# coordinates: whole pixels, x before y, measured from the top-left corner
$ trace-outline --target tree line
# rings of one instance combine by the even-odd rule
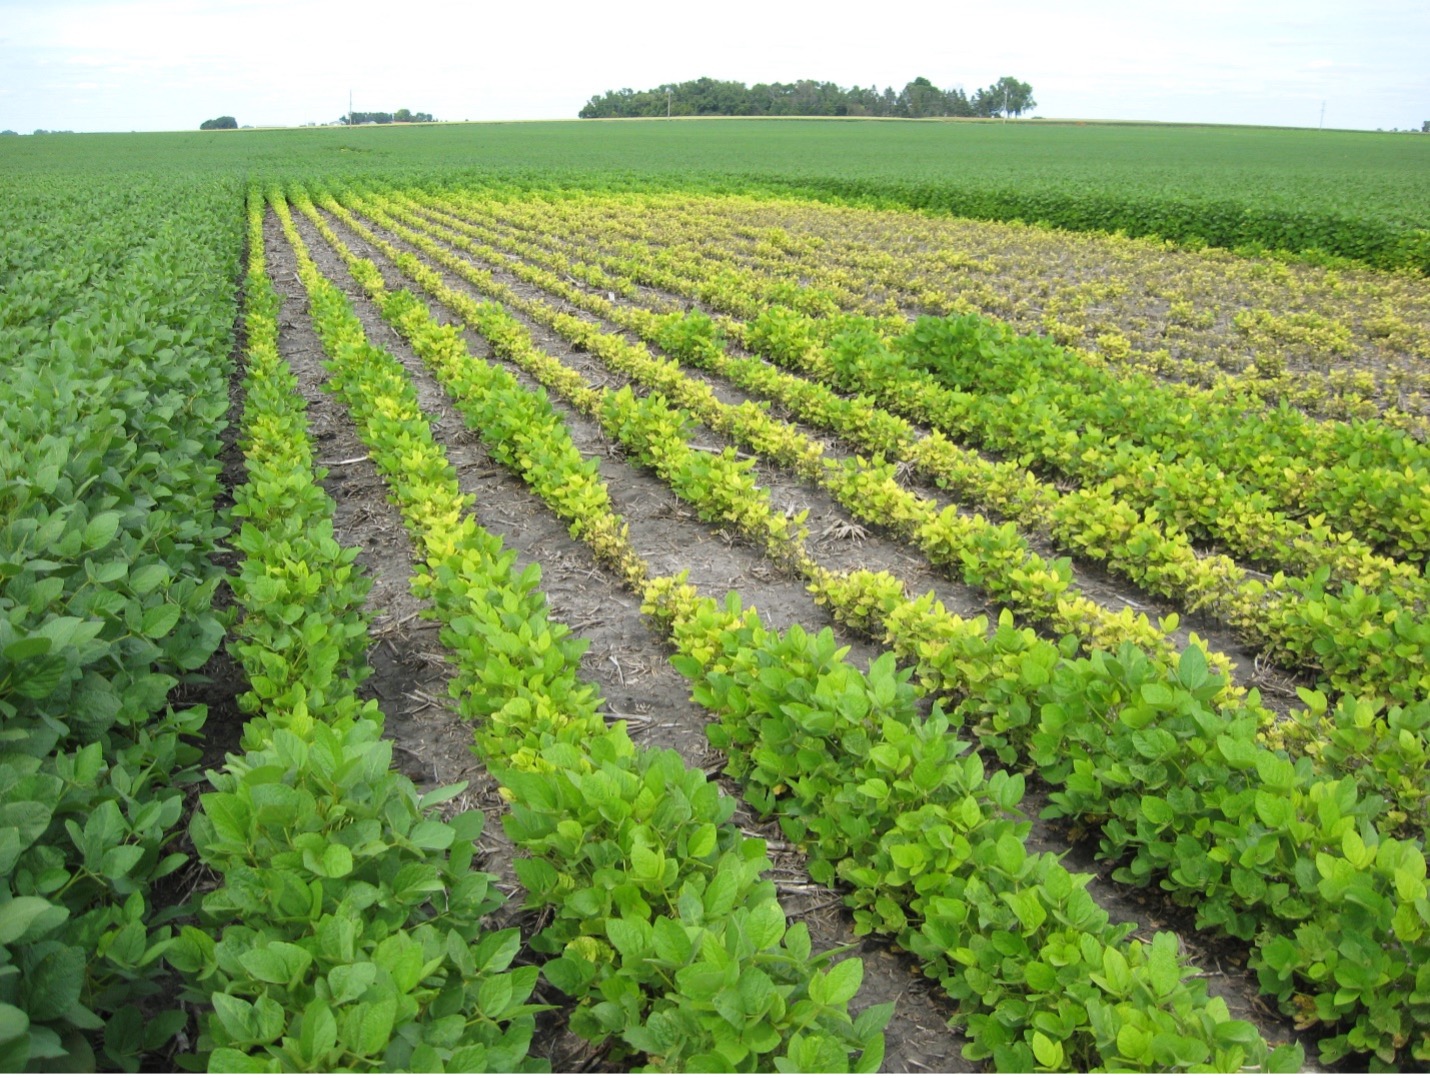
[[[580,118],[623,118],[673,116],[862,116],[907,118],[1020,116],[1036,106],[1030,84],[1005,75],[992,85],[969,94],[960,87],[940,89],[924,77],[917,77],[897,92],[891,87],[843,88],[834,83],[803,80],[791,83],[759,83],[749,87],[740,82],[715,80],[707,77],[680,83],[670,83],[648,90],[616,89],[591,98],[578,114]]]
[[[341,118],[341,122],[351,125],[374,123],[381,124],[435,122],[432,113],[416,112],[403,108],[392,112],[352,112]]]

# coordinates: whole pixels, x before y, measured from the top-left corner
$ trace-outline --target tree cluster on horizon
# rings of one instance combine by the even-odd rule
[[[374,123],[381,124],[434,122],[433,114],[422,112],[412,112],[404,107],[393,112],[353,112],[341,118],[340,122],[351,125]]]
[[[580,118],[623,118],[677,116],[857,116],[914,118],[1019,116],[1035,107],[1031,85],[1006,75],[990,86],[968,94],[960,87],[940,89],[924,77],[917,77],[897,92],[891,87],[843,88],[834,83],[803,80],[791,83],[759,83],[749,87],[740,82],[715,80],[707,77],[680,83],[669,83],[641,92],[627,88],[593,96],[578,114]]]

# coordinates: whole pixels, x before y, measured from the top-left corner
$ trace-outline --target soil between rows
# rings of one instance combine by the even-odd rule
[[[510,845],[501,834],[494,785],[470,750],[470,732],[448,707],[445,667],[435,629],[409,594],[413,550],[347,417],[319,385],[325,379],[292,254],[273,220],[269,221],[270,271],[285,300],[280,348],[299,375],[322,461],[330,466],[325,485],[339,504],[338,541],[364,548],[360,562],[376,582],[368,603],[384,613],[374,623],[372,688],[388,717],[398,763],[421,784],[471,780],[469,796],[489,817],[483,847],[506,892],[516,894]],[[475,495],[477,520],[519,552],[520,562],[538,561],[553,615],[590,640],[582,674],[601,688],[610,717],[626,718],[637,741],[674,747],[694,766],[719,767],[703,736],[709,716],[689,702],[687,685],[666,662],[667,648],[640,619],[638,603],[592,561],[589,554],[521,483],[490,459],[409,350],[368,304],[316,231],[300,219],[300,228],[323,272],[348,293],[373,339],[402,360],[412,374],[424,408],[457,469],[463,491]],[[798,582],[785,579],[762,557],[696,520],[659,481],[627,464],[595,424],[559,406],[580,448],[598,459],[614,504],[631,526],[633,539],[656,573],[689,568],[692,582],[711,594],[734,588],[774,626],[828,624]],[[741,825],[769,840],[780,897],[790,915],[808,920],[818,946],[854,946],[866,962],[865,986],[855,1006],[893,998],[899,1003],[888,1033],[887,1071],[976,1069],[960,1057],[961,1040],[945,1028],[953,1012],[934,985],[878,940],[856,940],[837,893],[810,884],[800,856],[780,839],[778,828],[741,810]],[[1255,983],[1222,948],[1187,932],[1189,917],[1152,894],[1122,892],[1085,848],[1073,846],[1065,860],[1072,870],[1095,873],[1092,892],[1116,920],[1134,921],[1141,936],[1168,926],[1178,931],[1191,958],[1209,971],[1210,989],[1224,996],[1235,1015],[1254,1021],[1270,1039],[1284,1040],[1293,1034],[1260,1000]],[[899,546],[838,537],[837,511],[831,510],[831,527],[813,550],[827,565],[844,561],[894,571],[907,578],[919,561]],[[601,1068],[592,1050],[550,1022],[534,1051],[547,1055],[558,1070]],[[593,378],[611,382],[611,375],[539,327],[532,327],[540,345]],[[1069,840],[1054,827],[1034,819],[1030,849],[1068,850]],[[400,278],[383,257],[330,220],[354,250],[378,263],[395,287]],[[954,610],[968,599],[926,572],[921,573]],[[875,654],[869,645],[838,634],[860,660]],[[475,355],[491,357],[486,344],[467,334]],[[1034,814],[1042,806],[1036,789],[1025,807]],[[811,534],[819,534],[819,514],[811,512]],[[794,495],[811,501],[812,492],[801,488]],[[513,901],[500,916],[515,917]],[[432,303],[434,316],[452,319]]]

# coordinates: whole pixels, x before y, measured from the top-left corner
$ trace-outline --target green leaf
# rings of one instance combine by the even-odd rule
[[[688,856],[693,859],[700,859],[706,857],[716,849],[718,834],[716,826],[708,821],[699,826],[689,839],[687,847]]]
[[[1031,1045],[1034,1056],[1041,1066],[1050,1070],[1058,1070],[1062,1068],[1064,1057],[1064,1052],[1060,1043],[1054,1041],[1041,1032],[1034,1030]]]
[[[678,967],[689,962],[694,952],[694,946],[683,924],[662,916],[655,922],[652,940],[656,956],[661,960]]]
[[[33,1024],[26,1038],[28,1058],[30,1061],[39,1060],[63,1060],[69,1055],[69,1051],[57,1031],[47,1026]]]
[[[665,859],[662,853],[643,845],[635,845],[631,851],[631,873],[634,880],[647,882],[660,881],[664,873]]]
[[[83,534],[85,549],[92,551],[107,546],[114,538],[118,531],[120,523],[120,513],[112,511],[98,514],[90,520],[85,529]]]
[[[0,945],[7,945],[16,942],[31,933],[36,937],[63,922],[69,915],[69,910],[38,897],[22,896],[13,899],[0,907]]]
[[[1207,680],[1209,672],[1206,654],[1199,647],[1191,646],[1184,650],[1180,657],[1178,665],[1178,678],[1182,685],[1191,690],[1199,689]]]
[[[1225,1043],[1238,1044],[1250,1047],[1260,1046],[1263,1042],[1260,1034],[1256,1026],[1250,1022],[1237,1020],[1230,1020],[1217,1023],[1214,1033],[1217,1040]]]
[[[78,1003],[84,982],[86,963],[84,953],[79,947],[65,946],[48,941],[38,945],[40,957],[30,968],[20,987],[21,995],[26,1001],[31,1022],[47,1022],[64,1016]]]
[[[157,640],[169,634],[178,622],[182,612],[178,604],[168,603],[151,607],[144,612],[141,632],[144,637]]]
[[[720,873],[713,877],[708,884],[704,897],[705,916],[712,921],[725,917],[732,909],[740,885],[734,873]]]
[[[549,961],[542,966],[542,974],[557,990],[574,997],[580,997],[588,990],[594,967],[588,962],[582,959],[563,956]]]
[[[288,955],[279,949],[279,944],[275,942],[263,947],[250,950],[242,954],[239,958],[240,963],[250,976],[259,981],[271,984],[288,984],[301,969],[295,970]]]
[[[639,919],[607,919],[606,924],[606,935],[623,957],[629,960],[640,960],[650,953],[652,941],[652,927],[647,923]]]
[[[169,582],[171,571],[167,565],[161,562],[155,562],[143,566],[130,574],[129,585],[135,595],[144,596]]]
[[[253,1043],[254,1038],[250,1018],[252,1008],[249,1003],[226,993],[219,992],[212,995],[210,1000],[214,1013],[227,1036],[232,1040],[241,1044]]]
[[[304,1010],[299,1041],[300,1050],[304,1058],[318,1070],[332,1069],[324,1065],[337,1042],[337,1023],[328,1004],[324,1001],[315,999]]]
[[[1027,984],[1037,992],[1053,992],[1059,987],[1056,972],[1052,966],[1042,961],[1030,961],[1024,966],[1023,975]]]
[[[697,1002],[707,1003],[714,999],[726,986],[730,979],[726,969],[709,961],[701,961],[686,966],[676,971],[676,982],[681,991]]]
[[[41,635],[35,635],[17,639],[6,646],[3,652],[4,658],[13,663],[18,663],[47,654],[53,646],[52,642],[48,637]]]
[[[1303,1073],[1305,1066],[1305,1054],[1303,1046],[1298,1042],[1293,1042],[1278,1047],[1272,1051],[1265,1066],[1265,1072],[1276,1074],[1294,1074]]]
[[[1367,848],[1359,833],[1352,829],[1347,829],[1342,836],[1342,850],[1346,860],[1359,870],[1367,868],[1375,859],[1375,850]]]
[[[136,845],[121,845],[108,849],[102,858],[101,874],[108,879],[115,881],[124,879],[143,857],[145,852],[143,847]]]
[[[786,930],[784,945],[791,955],[798,961],[802,963],[808,960],[810,955],[812,946],[809,928],[804,921],[797,921]]]
[[[922,870],[927,861],[928,855],[926,848],[913,842],[889,846],[889,855],[894,865],[911,873],[916,873]]]
[[[1256,762],[1257,771],[1263,785],[1275,790],[1290,791],[1296,784],[1294,767],[1289,761],[1268,751],[1258,754]]]
[[[520,857],[513,862],[513,868],[524,889],[535,899],[540,899],[544,902],[554,901],[557,890],[560,885],[560,878],[555,868],[546,861],[532,858]]]
[[[1120,1055],[1128,1062],[1140,1065],[1145,1069],[1147,1064],[1152,1062],[1150,1054],[1151,1038],[1147,1032],[1131,1024],[1123,1024],[1117,1033],[1117,1048]]]
[[[472,953],[478,972],[483,973],[494,973],[507,969],[522,946],[519,929],[513,928],[499,931],[485,932]]]
[[[1118,996],[1126,996],[1129,990],[1131,981],[1129,965],[1124,955],[1116,947],[1106,947],[1103,953],[1103,981],[1110,992]]]
[[[367,1015],[367,1019],[362,1028],[359,1050],[362,1055],[374,1058],[384,1051],[391,1037],[395,1021],[397,1000],[391,996],[370,1005]]]
[[[1159,682],[1150,682],[1142,685],[1141,694],[1145,702],[1155,707],[1164,708],[1170,707],[1176,701],[1176,693],[1169,685]]]
[[[863,967],[862,960],[856,957],[842,961],[830,969],[824,976],[824,1001],[827,1005],[838,1006],[847,1003],[857,993],[863,978]],[[814,991],[811,986],[811,999]]]
[[[1033,935],[1046,920],[1047,914],[1033,889],[1009,893],[1005,896],[1009,906],[1022,924],[1028,935]]]
[[[1141,814],[1151,823],[1158,826],[1164,826],[1172,821],[1174,814],[1171,806],[1164,798],[1149,794],[1142,797],[1140,803]]]
[[[0,1044],[10,1041],[25,1034],[29,1028],[29,1017],[25,1012],[16,1007],[6,1003],[0,1003]]]
[[[1165,932],[1155,934],[1153,944],[1148,953],[1148,968],[1152,990],[1159,999],[1164,999],[1171,995],[1180,981],[1180,969],[1177,957],[1177,939],[1174,934]]]
[[[338,844],[331,844],[324,850],[321,861],[321,874],[330,878],[342,878],[352,873],[354,864],[351,851],[348,847]]]
[[[67,670],[67,663],[63,654],[51,654],[27,662],[17,667],[12,677],[12,687],[15,693],[27,699],[43,700],[55,691]]]
[[[1240,770],[1245,770],[1257,765],[1259,753],[1256,744],[1250,740],[1233,737],[1227,734],[1220,734],[1216,740],[1218,749],[1230,767]]]
[[[420,848],[434,850],[445,850],[450,848],[455,838],[455,832],[452,827],[437,820],[424,820],[413,828],[409,837],[412,842]]]
[[[419,807],[425,810],[443,804],[459,795],[468,787],[466,780],[442,786],[429,791],[421,796],[419,800]]]
[[[761,951],[774,947],[784,935],[786,924],[784,913],[778,902],[771,901],[756,907],[751,911],[746,921],[746,931],[752,945],[756,951]]]
[[[251,1056],[232,1047],[222,1047],[214,1049],[209,1058],[209,1073],[273,1073],[278,1071],[280,1066],[277,1060],[270,1060],[260,1056]]]
[[[1274,830],[1284,829],[1295,816],[1293,804],[1285,797],[1263,790],[1257,790],[1255,796],[1255,807],[1258,816],[1265,826]]]

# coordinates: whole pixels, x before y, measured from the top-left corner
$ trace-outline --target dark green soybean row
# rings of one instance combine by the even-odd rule
[[[215,507],[242,233],[236,184],[193,181],[142,190],[125,209],[133,229],[106,231],[109,242],[140,241],[106,260],[111,270],[82,283],[56,322],[5,336],[21,346],[8,357],[0,392],[0,738],[0,1068],[90,1069],[101,1045],[106,1066],[135,1068],[143,1052],[163,1047],[186,1019],[161,998],[162,955],[172,940],[174,910],[155,908],[165,880],[187,860],[173,845],[183,812],[183,787],[196,781],[199,750],[187,740],[203,726],[204,707],[170,707],[170,694],[214,652],[224,631],[211,603],[222,576],[210,559],[224,530]]]
[[[167,955],[203,1016],[191,1063],[217,1072],[328,1071],[508,1072],[532,1068],[525,1055],[538,1008],[526,1002],[536,979],[532,970],[506,970],[520,944],[517,930],[485,931],[481,920],[503,902],[490,875],[469,870],[482,813],[470,810],[444,820],[439,807],[465,784],[421,794],[393,768],[377,703],[359,698],[368,638],[362,603],[370,583],[353,567],[357,549],[340,547],[333,536],[333,503],[318,484],[302,395],[277,346],[280,303],[263,268],[263,195],[250,192],[250,261],[245,286],[248,359],[242,427],[248,479],[234,494],[244,560],[232,585],[241,614],[232,649],[249,676],[242,755],[231,755],[190,823],[196,851],[220,882],[203,897],[197,925],[186,925]]]

